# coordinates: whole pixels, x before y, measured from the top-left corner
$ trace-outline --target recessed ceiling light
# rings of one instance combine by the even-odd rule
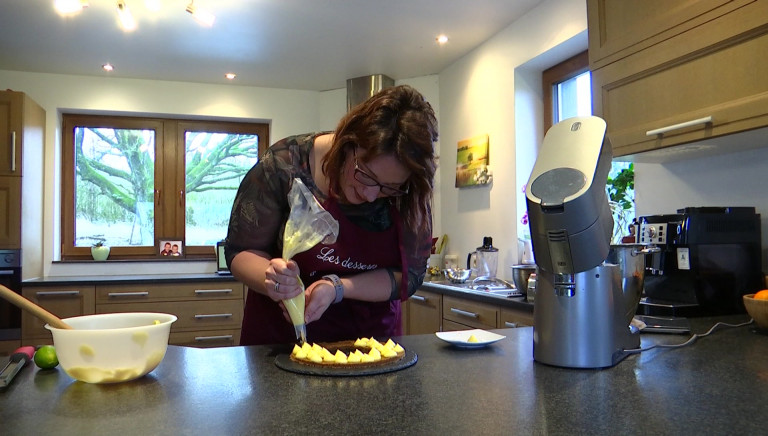
[[[102,65],[102,69],[107,72],[109,72],[113,71],[114,67],[109,63],[105,63],[107,64]]]
[[[236,78],[236,74],[234,73],[226,73],[225,76],[226,79],[232,80]]]
[[[437,43],[441,45],[446,43],[448,42],[448,38],[447,35],[441,34],[442,35],[438,35],[436,38]]]

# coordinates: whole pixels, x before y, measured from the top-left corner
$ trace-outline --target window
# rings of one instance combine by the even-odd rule
[[[269,125],[261,123],[245,123],[65,114],[63,118],[62,187],[62,260],[91,259],[90,247],[99,241],[111,247],[110,259],[154,258],[156,241],[160,238],[184,241],[186,258],[215,258],[215,243],[225,237],[233,201],[241,180],[269,145]]]
[[[544,117],[545,130],[549,129],[553,124],[571,117],[592,115],[591,82],[591,74],[589,70],[588,52],[584,51],[565,61],[550,68],[542,73],[545,112]],[[629,233],[628,226],[635,216],[634,203],[634,167],[632,163],[614,161],[607,182],[607,190],[614,218],[614,231],[612,243],[619,243],[622,237]]]

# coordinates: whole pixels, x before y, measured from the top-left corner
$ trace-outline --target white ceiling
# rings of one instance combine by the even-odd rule
[[[217,16],[213,28],[200,27],[184,9],[190,0],[161,0],[162,8],[159,12],[147,11],[143,0],[125,0],[139,25],[132,33],[123,32],[117,25],[116,0],[90,0],[90,6],[75,16],[61,17],[53,9],[54,0],[0,0],[0,70],[8,70],[208,83],[229,83],[224,77],[225,72],[236,72],[238,77],[231,84],[319,91],[346,87],[346,79],[372,74],[385,74],[397,80],[438,73],[523,15],[543,0],[195,0],[195,6],[209,9]],[[445,46],[438,46],[434,38],[442,32],[451,38]],[[100,70],[103,63],[111,63],[116,68],[111,74]]]

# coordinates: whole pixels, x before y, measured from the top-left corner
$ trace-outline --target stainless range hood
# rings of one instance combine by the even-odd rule
[[[376,93],[385,88],[394,86],[394,79],[382,74],[376,74],[374,75],[365,76],[349,79],[347,79],[347,109],[348,111],[355,106],[363,102]]]

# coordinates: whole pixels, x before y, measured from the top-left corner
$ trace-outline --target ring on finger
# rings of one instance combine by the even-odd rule
[[[280,292],[279,291],[279,287],[280,283],[279,282],[275,282],[274,291],[276,293]]]

